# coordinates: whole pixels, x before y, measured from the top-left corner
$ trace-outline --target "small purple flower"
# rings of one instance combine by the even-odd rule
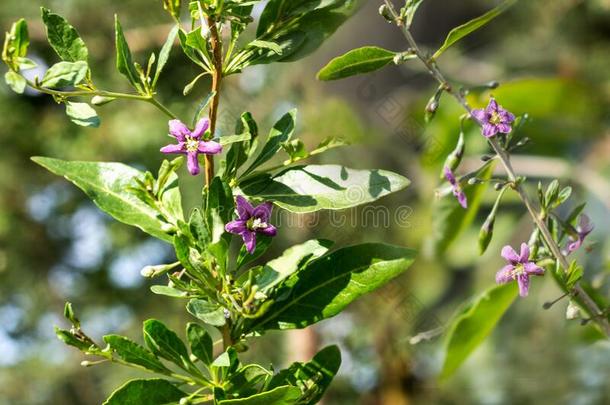
[[[471,115],[482,125],[482,134],[487,138],[495,136],[498,132],[503,133],[507,133],[511,132],[512,128],[511,124],[515,121],[515,117],[513,114],[499,106],[493,97],[492,97],[489,102],[488,106],[484,109],[476,109],[472,110]]]
[[[219,143],[212,141],[206,141],[202,140],[202,136],[208,129],[210,125],[209,119],[203,118],[197,124],[195,129],[191,132],[185,124],[178,120],[173,120],[169,121],[169,129],[170,135],[177,139],[178,144],[171,144],[161,148],[161,152],[168,154],[187,154],[187,166],[188,170],[192,175],[196,175],[200,173],[200,169],[198,159],[198,154],[208,154],[213,155],[222,152],[222,147]]]
[[[238,219],[226,224],[225,229],[227,232],[241,236],[248,251],[251,255],[254,251],[256,246],[256,233],[272,237],[277,234],[277,228],[269,223],[269,221],[273,206],[271,202],[266,202],[254,208],[243,196],[237,196],[236,200]]]
[[[577,236],[570,236],[567,247],[567,255],[579,249],[582,245],[586,237],[591,233],[594,228],[593,222],[592,224],[589,218],[586,214],[582,214],[579,219],[579,223],[576,227]]]
[[[467,198],[461,187],[454,174],[449,167],[445,166],[444,169],[444,173],[445,177],[452,187],[452,191],[454,195],[457,199],[461,206],[465,209],[467,208]]]
[[[516,280],[519,287],[519,293],[521,297],[525,297],[528,295],[529,287],[529,277],[533,275],[543,275],[545,271],[533,262],[529,260],[530,250],[526,243],[522,243],[519,256],[512,247],[507,245],[503,248],[501,254],[503,258],[507,260],[510,263],[496,273],[496,283],[503,284]]]

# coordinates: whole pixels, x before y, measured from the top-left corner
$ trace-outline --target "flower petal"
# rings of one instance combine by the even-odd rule
[[[246,221],[239,220],[235,220],[230,222],[225,225],[225,230],[230,233],[235,234],[240,234],[247,230]]]
[[[171,144],[161,148],[160,151],[163,153],[170,154],[185,153],[186,150],[185,145],[183,142],[181,142],[177,144]]]
[[[239,195],[236,198],[236,208],[239,218],[243,220],[246,220],[250,218],[254,209],[252,205],[243,197],[243,196]]]
[[[529,290],[529,285],[530,283],[529,276],[525,274],[520,274],[522,275],[517,276],[517,281],[519,288],[519,296],[524,297],[528,296]]]
[[[201,141],[198,147],[198,151],[201,153],[208,154],[212,155],[221,153],[223,148],[221,144],[213,141]]]
[[[594,225],[586,214],[582,214],[579,219],[578,232],[583,238],[593,231],[594,227]]]
[[[178,141],[182,142],[186,141],[186,136],[190,136],[191,133],[187,126],[179,120],[176,119],[169,121],[169,131],[171,135],[175,137]]]
[[[188,152],[187,155],[187,168],[191,175],[197,175],[200,173],[200,169],[198,160],[198,156],[197,152]]]
[[[496,283],[499,284],[504,284],[509,282],[513,280],[512,273],[514,266],[512,265],[506,265],[500,270],[496,273]]]
[[[544,270],[533,262],[529,262],[524,264],[524,269],[526,273],[526,274],[533,275],[544,275]]]
[[[510,125],[506,123],[499,123],[501,124],[497,124],[497,131],[501,133],[506,133],[504,134],[510,133],[512,129],[511,125]]]
[[[258,218],[263,222],[268,222],[272,212],[273,204],[270,202],[265,202],[265,203],[258,205],[252,212],[252,216]]]
[[[444,169],[444,175],[447,180],[450,184],[455,186],[457,183],[455,176],[451,170],[448,166],[445,166]]]
[[[567,254],[568,254],[572,253],[580,248],[582,244],[583,240],[584,239],[579,238],[575,240],[574,238],[570,237],[569,240],[570,241],[567,246]]]
[[[486,137],[488,138],[493,136],[497,134],[498,130],[497,126],[489,123],[484,123],[483,125],[482,134]]]
[[[198,122],[195,128],[191,134],[191,138],[198,139],[209,129],[210,125],[210,120],[207,118],[203,118],[198,121]]]
[[[475,109],[471,111],[472,118],[473,117],[482,124],[486,123],[488,120],[486,111],[483,109]]]
[[[249,231],[247,230],[241,234],[243,240],[247,251],[251,254],[253,253],[256,247],[256,236],[255,232]]]
[[[495,99],[492,97],[489,102],[487,107],[486,110],[487,113],[497,112],[499,108],[499,107]]]
[[[460,189],[459,188],[455,194],[460,205],[465,209],[468,207],[467,202],[467,198],[464,192]]]
[[[256,231],[264,235],[272,237],[277,235],[277,229],[274,225],[268,224],[269,225],[265,228],[260,228]]]
[[[510,124],[515,121],[515,115],[508,111],[504,109],[500,109],[498,113],[503,123]]]
[[[508,261],[514,264],[519,262],[519,256],[515,251],[510,245],[507,245],[503,247],[501,252],[501,256]]]
[[[525,263],[529,262],[530,251],[529,247],[526,243],[522,243],[520,249],[519,262],[521,263]]]

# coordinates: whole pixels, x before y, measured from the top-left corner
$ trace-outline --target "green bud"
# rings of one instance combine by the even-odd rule
[[[571,320],[577,319],[581,317],[581,312],[579,307],[571,300],[570,300],[567,307],[566,312],[566,319]]]
[[[463,132],[460,132],[458,140],[456,147],[446,158],[444,166],[448,168],[453,171],[458,168],[461,162],[465,152],[465,145],[464,136]],[[445,177],[441,173],[441,178]]]
[[[181,262],[174,262],[176,263],[151,266],[147,266],[142,269],[140,273],[143,277],[152,278],[165,274],[178,266]]]
[[[496,210],[492,210],[491,212],[483,224],[480,230],[478,239],[479,251],[481,255],[485,253],[492,239],[493,235],[493,229],[495,221],[496,214]]]
[[[80,329],[80,321],[76,317],[71,303],[70,302],[66,302],[64,309],[64,317],[71,322],[74,328],[76,329]]]
[[[384,4],[380,6],[378,11],[381,16],[389,23],[395,22],[391,12],[389,8],[386,4]]]
[[[116,100],[116,98],[112,97],[98,96],[94,96],[91,101],[91,105],[92,104],[96,106],[102,106]]]

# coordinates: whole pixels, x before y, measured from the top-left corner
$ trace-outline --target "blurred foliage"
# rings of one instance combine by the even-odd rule
[[[139,337],[139,323],[153,314],[178,330],[189,317],[177,302],[151,294],[138,272],[143,265],[170,260],[170,248],[104,216],[76,189],[39,169],[28,158],[36,154],[67,159],[125,161],[139,167],[156,168],[163,157],[157,152],[166,132],[166,119],[147,104],[114,102],[99,109],[103,125],[96,130],[73,126],[52,99],[31,94],[18,98],[4,84],[0,85],[0,333],[0,404],[95,404],[131,372],[108,365],[80,368],[81,355],[63,346],[53,335],[52,324],[61,324],[63,302],[70,299],[78,309],[85,326],[96,338],[111,331]],[[544,312],[541,304],[561,295],[551,281],[536,280],[530,298],[516,302],[489,339],[453,378],[441,384],[434,378],[439,369],[439,338],[412,346],[408,339],[419,332],[442,327],[460,301],[490,286],[500,262],[498,253],[502,244],[519,241],[531,231],[521,208],[508,194],[495,226],[496,234],[486,254],[479,258],[476,247],[478,230],[492,204],[494,193],[484,195],[482,212],[443,255],[419,259],[409,273],[378,293],[351,306],[347,313],[315,327],[321,343],[340,343],[345,361],[338,379],[327,395],[327,404],[486,403],[604,403],[610,396],[610,346],[593,340],[590,329],[564,320],[565,300]],[[240,113],[248,108],[265,128],[292,106],[300,107],[299,135],[310,146],[329,136],[342,136],[361,146],[338,149],[319,159],[322,164],[328,159],[408,173],[414,186],[375,205],[339,213],[295,217],[281,214],[285,246],[275,245],[268,257],[312,236],[334,238],[339,245],[375,240],[418,247],[430,243],[433,199],[443,158],[454,147],[459,131],[459,107],[445,97],[433,122],[424,130],[423,109],[434,88],[426,73],[409,65],[330,84],[316,82],[313,74],[331,58],[355,47],[375,43],[397,51],[403,47],[401,36],[376,14],[379,3],[372,0],[319,51],[298,63],[249,68],[240,78],[229,78],[221,110],[221,131],[231,131]],[[492,92],[504,106],[518,114],[528,113],[531,119],[523,131],[533,141],[522,151],[531,163],[523,168],[532,179],[562,176],[563,183],[572,182],[578,195],[589,202],[588,212],[596,224],[595,245],[584,261],[589,282],[607,285],[610,268],[610,195],[610,69],[610,3],[606,0],[521,0],[518,6],[446,52],[438,62],[454,80],[468,86],[498,79],[503,85]],[[106,88],[121,90],[127,85],[113,72],[112,15],[118,13],[138,61],[160,46],[170,26],[159,1],[64,0],[30,1],[4,0],[0,8],[0,23],[5,30],[20,16],[29,19],[33,52],[48,65],[56,59],[44,42],[44,32],[38,15],[41,4],[67,17],[89,44],[98,81]],[[414,23],[416,36],[435,49],[450,29],[489,9],[489,0],[453,1],[425,0]],[[175,110],[185,104],[174,104],[197,69],[176,53],[168,63],[168,73],[185,80],[161,81],[160,97]],[[295,348],[272,333],[251,354],[283,365],[290,362]],[[484,151],[484,143],[472,127],[466,133],[469,155]],[[190,110],[177,112],[191,115],[206,87],[201,82],[190,95]],[[200,178],[183,178],[182,187],[187,193]],[[471,92],[472,101],[482,105],[488,94]],[[184,206],[192,207],[200,196],[192,190]],[[320,227],[311,236],[314,220]]]

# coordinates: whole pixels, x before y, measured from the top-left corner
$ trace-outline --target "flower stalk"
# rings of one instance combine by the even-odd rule
[[[570,267],[569,262],[553,238],[540,213],[534,206],[530,198],[517,178],[508,153],[500,144],[496,138],[490,137],[488,141],[504,168],[513,188],[519,196],[540,232],[546,246],[566,273]],[[393,17],[395,23],[401,30],[410,48],[416,56],[424,65],[432,77],[471,115],[473,110],[468,104],[463,94],[455,91],[439,69],[436,61],[426,56],[418,46],[405,22],[398,14],[389,0],[384,0]],[[575,284],[568,292],[597,324],[606,337],[610,339],[610,323],[597,304],[579,284]],[[565,290],[565,286],[559,286]]]

